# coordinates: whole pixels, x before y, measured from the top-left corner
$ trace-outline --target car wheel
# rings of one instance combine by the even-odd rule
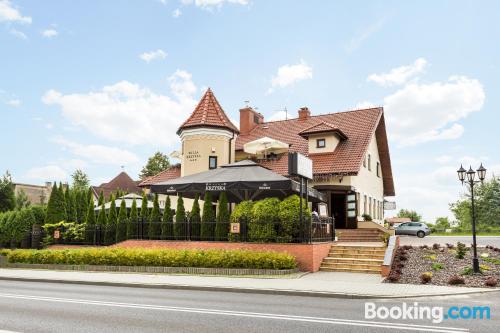
[[[426,234],[422,231],[418,231],[417,233],[417,237],[419,238],[423,238],[425,235]]]

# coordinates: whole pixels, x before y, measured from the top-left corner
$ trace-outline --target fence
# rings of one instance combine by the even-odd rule
[[[308,243],[333,241],[335,237],[334,224],[332,218],[322,218],[317,221],[307,222],[302,227],[297,223],[283,224],[279,222],[265,222],[261,223],[253,222],[228,223],[206,222],[196,222],[188,221],[180,223],[161,221],[153,222],[142,219],[121,224],[103,225],[79,225],[68,228],[60,227],[50,234],[39,228],[34,228],[31,234],[31,245],[34,249],[46,245],[54,244],[73,245],[110,245],[130,239],[139,240],[215,241],[224,242],[249,242],[272,243]]]

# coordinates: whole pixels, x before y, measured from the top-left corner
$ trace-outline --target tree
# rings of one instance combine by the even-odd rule
[[[403,217],[410,218],[412,222],[419,222],[421,219],[421,215],[418,214],[415,210],[401,209],[398,214],[397,217]]]
[[[221,241],[227,240],[229,231],[229,225],[230,213],[229,215],[227,196],[225,192],[222,192],[219,197],[218,208],[215,231],[216,240]]]
[[[199,194],[196,194],[195,198],[190,215],[191,235],[191,239],[194,240],[199,240],[200,238],[201,220],[200,211],[199,198]]]
[[[167,196],[165,204],[163,217],[162,226],[162,239],[172,239],[173,237],[173,216],[171,206],[171,201],[169,196]]]
[[[158,200],[158,196],[155,192],[154,197],[153,204],[153,208],[149,217],[149,226],[148,231],[149,239],[158,239],[161,235],[161,220],[159,204]]]
[[[436,220],[435,224],[431,226],[431,230],[434,232],[442,232],[446,230],[446,229],[450,229],[450,223],[448,217],[438,217]]]
[[[81,190],[82,191],[88,188],[90,183],[89,179],[86,173],[81,170],[82,169],[78,169],[71,175],[72,179],[72,185],[73,189]]]
[[[15,197],[16,209],[19,210],[29,207],[31,204],[31,203],[27,195],[23,189],[21,189],[16,193]]]
[[[140,175],[139,175],[142,180],[148,177],[153,176],[169,168],[170,164],[168,157],[164,154],[158,151],[153,156],[149,158],[147,163],[142,169]]]
[[[88,195],[87,198],[88,204],[86,205],[87,209],[85,221],[86,226],[85,227],[85,239],[87,244],[95,244],[95,238],[94,240],[95,232],[96,218],[94,208],[94,204],[93,197],[92,195],[89,199]]]
[[[214,240],[214,229],[215,215],[212,206],[212,198],[210,192],[205,192],[204,200],[203,211],[201,222],[201,240]]]
[[[115,242],[116,238],[117,215],[116,205],[115,200],[113,196],[111,196],[110,207],[108,214],[106,229],[105,236],[105,244],[111,244]]]
[[[14,188],[10,174],[7,170],[0,181],[0,212],[5,212],[10,210],[14,210],[16,206]]]
[[[104,194],[102,190],[101,190],[98,197],[98,205],[100,206],[105,203]]]
[[[149,222],[148,224],[149,213],[147,196],[143,194],[142,200],[140,214],[141,222],[143,229],[143,238],[147,238],[149,234],[148,230]]]
[[[104,227],[106,226],[108,222],[107,218],[104,204],[103,203],[100,207],[96,224],[101,226]]]
[[[182,196],[179,195],[177,202],[177,206],[175,218],[174,231],[175,239],[184,239],[186,235],[185,233],[186,219],[186,214],[185,210]]]
[[[66,215],[66,220],[70,222],[76,222],[76,210],[73,191],[72,192],[68,186],[64,192],[65,203],[67,216]]]
[[[131,209],[130,212],[130,218],[126,221],[128,221],[127,226],[127,239],[131,239],[133,237],[134,233],[133,226],[137,224],[138,220],[138,214],[137,203],[135,199],[134,199],[132,203]]]
[[[63,191],[62,186],[58,187],[56,183],[54,183],[49,199],[45,221],[46,224],[53,224],[58,223],[62,221],[65,221],[67,216]]]
[[[116,229],[116,243],[122,242],[123,241],[127,239],[127,229],[128,221],[126,204],[124,199],[122,199],[121,202],[119,211],[118,216],[118,221]]]

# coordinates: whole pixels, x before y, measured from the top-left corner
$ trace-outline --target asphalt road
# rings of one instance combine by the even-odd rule
[[[117,332],[192,332],[196,333],[215,332],[267,332],[404,332],[495,332],[500,326],[498,315],[500,308],[500,295],[496,293],[471,296],[455,296],[434,298],[401,300],[360,300],[236,293],[95,286],[47,283],[6,281],[0,280],[0,332]],[[404,300],[411,305],[418,301],[419,306],[442,306],[446,308],[453,306],[491,306],[491,320],[446,320],[438,324],[428,320],[365,319],[364,314],[365,301],[374,302],[379,306],[401,305]]]
[[[419,238],[414,236],[400,236],[400,245],[431,245],[437,243],[444,245],[447,243],[456,244],[457,242],[461,242],[467,245],[472,244],[472,236],[427,236],[423,238]],[[496,247],[500,247],[500,236],[477,236],[477,244],[482,246],[491,245]]]

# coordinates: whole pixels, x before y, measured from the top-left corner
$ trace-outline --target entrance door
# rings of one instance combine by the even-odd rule
[[[346,208],[346,194],[342,194],[332,193],[331,196],[331,212],[332,216],[335,220],[335,229],[344,229],[347,227]]]

